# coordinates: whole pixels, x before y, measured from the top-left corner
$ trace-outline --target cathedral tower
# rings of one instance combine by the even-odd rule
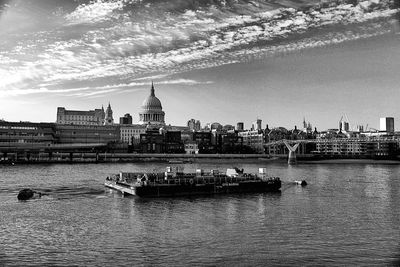
[[[105,114],[104,125],[113,125],[114,123],[113,116],[113,112],[111,108],[110,103],[109,104],[106,110]]]

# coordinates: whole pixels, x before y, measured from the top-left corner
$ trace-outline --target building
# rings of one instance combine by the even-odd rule
[[[128,113],[123,116],[125,117],[120,117],[120,125],[131,125],[133,121],[133,120],[132,116]]]
[[[311,133],[313,129],[312,130],[312,126],[310,122],[307,123],[305,117],[303,117],[303,129],[302,131],[306,133]]]
[[[191,131],[200,131],[201,128],[201,124],[199,120],[191,119],[187,122],[187,125]]]
[[[194,141],[190,141],[185,143],[185,153],[188,154],[198,154],[199,152],[198,144]]]
[[[232,154],[241,153],[244,151],[243,146],[243,137],[239,136],[237,132],[234,131],[232,132],[223,133],[219,135],[218,146],[218,151],[221,153],[227,153]]]
[[[147,130],[146,133],[140,135],[140,152],[143,153],[185,153],[185,148],[183,143],[181,140],[181,133],[178,131],[165,131],[164,129],[156,130]]]
[[[349,130],[349,123],[345,121],[341,120],[339,123],[339,130],[342,131],[348,132]]]
[[[165,113],[162,109],[161,101],[155,96],[155,91],[153,83],[152,82],[150,93],[150,95],[143,101],[141,109],[139,116],[140,124],[149,125],[165,125]]]
[[[118,126],[88,125],[59,124],[53,123],[12,122],[0,121],[0,152],[5,158],[5,154],[10,153],[14,154],[15,161],[21,156],[21,157],[29,160],[30,156],[38,158],[40,153],[47,152],[45,153],[62,152],[97,151],[97,149],[101,149],[116,148],[120,138]]]
[[[147,128],[146,125],[134,124],[120,124],[119,128],[120,130],[120,139],[122,143],[125,143],[129,145],[136,145],[140,143],[140,135],[145,133]]]
[[[258,153],[264,153],[264,135],[262,131],[254,130],[252,131],[247,131],[239,132],[238,135],[243,138],[243,144],[252,148]]]
[[[258,131],[262,130],[262,121],[261,119],[257,119],[256,121],[252,123],[252,127],[251,130],[254,131]]]
[[[224,131],[235,131],[235,127],[232,125],[226,124],[228,125],[224,125],[222,129]]]
[[[163,131],[164,139],[164,149],[163,153],[185,153],[185,147],[182,141],[181,136],[181,132],[179,131],[165,131],[164,133]]]
[[[118,125],[68,125],[56,124],[55,128],[57,143],[62,144],[97,144],[101,143],[105,144],[112,143],[118,143],[120,139],[120,131]]]
[[[55,129],[55,123],[43,123],[21,122],[12,122],[0,121],[0,151],[6,151],[24,148],[27,149],[33,149],[41,147],[45,147],[52,144],[56,143],[57,139]]]
[[[237,131],[244,131],[244,123],[242,122],[238,122],[237,125]]]
[[[109,103],[105,113],[104,125],[113,125],[114,123],[113,115],[113,111],[112,111],[110,103]]]
[[[394,118],[392,117],[383,117],[385,118],[380,118],[380,131],[384,131],[389,133],[393,133],[394,131]]]
[[[204,153],[206,154],[215,152],[215,147],[212,143],[212,138],[213,140],[212,133],[208,131],[206,132],[194,132],[193,134],[192,141],[196,142],[196,145],[197,143],[199,153]]]
[[[209,126],[209,128],[212,132],[213,130],[218,132],[222,131],[223,127],[220,123],[216,122],[213,123],[212,122]]]
[[[316,143],[316,149],[313,154],[318,154],[327,157],[350,158],[364,158],[395,157],[397,154],[399,145],[397,141],[392,139],[366,138],[348,138],[344,139],[343,138],[339,139],[318,139]]]
[[[87,111],[69,110],[67,110],[63,107],[58,107],[57,110],[57,118],[56,123],[59,124],[85,125],[102,125],[104,122],[105,117],[105,113],[103,107],[100,109],[91,110]],[[112,112],[111,115],[112,117]]]
[[[164,139],[164,137],[159,131],[155,130],[150,130],[145,132],[145,133],[140,135],[140,144],[139,151],[137,152],[146,153],[163,153]]]

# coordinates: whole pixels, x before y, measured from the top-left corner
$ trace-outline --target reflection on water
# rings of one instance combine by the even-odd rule
[[[0,179],[1,241],[0,248],[0,266],[42,265],[63,266],[67,265],[86,266],[110,265],[115,266],[126,266],[127,262],[137,265],[163,266],[168,265],[248,265],[273,265],[277,266],[298,265],[397,265],[399,257],[400,184],[399,180],[400,166],[393,165],[343,164],[308,164],[291,166],[264,162],[271,176],[279,176],[285,184],[281,194],[254,194],[151,199],[124,197],[117,192],[104,188],[102,184],[105,177],[119,171],[163,171],[166,165],[158,164],[119,164],[67,165],[1,166]],[[186,171],[193,171],[197,168],[222,170],[233,165],[256,173],[260,163],[224,164],[214,163],[185,165]],[[42,199],[22,202],[17,201],[16,196],[19,190],[26,187],[47,193]],[[295,186],[292,181],[304,178],[309,184],[305,187]]]

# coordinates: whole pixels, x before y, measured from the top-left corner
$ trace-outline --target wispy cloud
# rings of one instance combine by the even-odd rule
[[[97,0],[99,1],[94,1],[88,4],[83,4],[77,7],[75,11],[65,16],[66,19],[70,25],[86,23],[97,23],[105,21],[112,18],[114,12],[123,8],[123,1],[110,1],[112,2],[103,1]]]
[[[0,97],[15,96],[38,94],[54,94],[67,96],[72,97],[86,97],[99,96],[106,95],[112,93],[131,93],[135,91],[145,90],[149,85],[150,81],[146,78],[140,78],[147,81],[139,82],[131,82],[127,83],[113,84],[102,86],[97,86],[95,87],[91,86],[81,87],[62,89],[51,89],[44,87],[40,87],[36,89],[18,89],[0,90]],[[203,82],[197,81],[190,79],[172,79],[162,80],[154,79],[154,77],[150,80],[155,80],[158,85],[168,84],[183,85],[188,85],[209,84],[213,82],[207,81]]]
[[[240,62],[284,52],[288,52],[382,34],[390,31],[386,17],[391,17],[398,11],[389,0],[377,0],[363,1],[355,6],[348,4],[340,4],[329,7],[314,7],[306,9],[286,8],[273,9],[260,0],[244,6],[243,2],[239,1],[245,14],[240,14],[233,9],[212,5],[204,6],[182,12],[159,12],[157,17],[150,13],[151,7],[143,7],[139,11],[128,7],[136,4],[141,1],[117,0],[113,1],[97,0],[79,6],[70,13],[63,15],[65,25],[54,32],[36,33],[7,51],[0,49],[0,96],[12,96],[25,94],[48,93],[69,94],[78,97],[86,97],[118,92],[123,88],[143,86],[154,78],[158,83],[181,84],[196,84],[200,82],[182,79],[174,80],[165,79],[168,75],[194,69],[208,68],[225,64]],[[85,83],[85,87],[70,89],[71,84]],[[334,25],[347,25],[345,30]]]

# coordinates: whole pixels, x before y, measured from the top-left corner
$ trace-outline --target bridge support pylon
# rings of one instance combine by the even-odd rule
[[[296,164],[297,162],[296,155],[296,151],[299,145],[299,143],[298,143],[293,146],[292,146],[285,140],[283,140],[283,141],[285,145],[288,149],[289,150],[288,159],[288,164]]]

